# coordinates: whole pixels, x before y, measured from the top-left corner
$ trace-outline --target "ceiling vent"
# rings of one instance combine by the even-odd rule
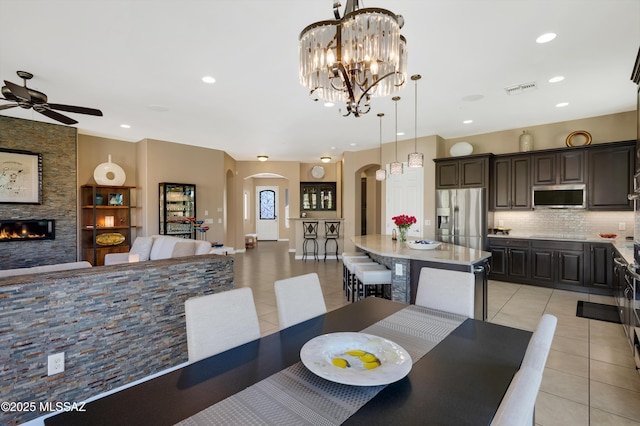
[[[535,82],[528,82],[530,83],[525,83],[509,87],[508,87],[504,89],[508,95],[515,95],[534,90],[538,87],[537,86]]]

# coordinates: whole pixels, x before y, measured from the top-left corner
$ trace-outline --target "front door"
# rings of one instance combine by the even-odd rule
[[[278,186],[256,186],[256,193],[257,198],[256,203],[256,212],[257,216],[256,221],[256,231],[258,235],[258,240],[273,240],[277,241],[279,237],[279,227],[277,214],[278,210]]]

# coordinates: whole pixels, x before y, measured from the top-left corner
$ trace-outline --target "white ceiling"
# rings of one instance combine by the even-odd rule
[[[224,150],[237,160],[255,160],[258,154],[267,154],[271,160],[317,162],[323,154],[338,158],[344,152],[378,147],[379,138],[378,112],[384,112],[383,142],[394,141],[394,106],[390,98],[374,98],[370,114],[359,118],[340,116],[338,107],[326,108],[319,102],[312,102],[298,80],[298,35],[305,25],[332,17],[332,0],[171,0],[74,0],[0,0],[0,79],[22,84],[15,72],[22,69],[36,75],[27,85],[48,95],[50,102],[102,109],[104,118],[67,113],[78,122],[79,133],[135,142],[149,138]],[[418,87],[418,136],[435,135],[450,138],[635,110],[636,88],[630,77],[640,41],[640,0],[365,0],[360,7],[382,7],[404,16],[409,50],[409,74],[422,74]],[[414,87],[411,81],[400,93],[398,130],[406,132],[399,140],[414,138]],[[14,108],[0,111],[3,115],[48,122],[55,122],[31,110]],[[506,96],[504,87],[536,81],[537,90],[515,96]],[[559,35],[550,44],[535,44],[536,36],[551,31]],[[550,84],[548,79],[558,74],[566,77],[562,83]],[[211,86],[200,81],[207,74],[218,80]],[[471,95],[483,95],[482,100],[470,102],[462,99]],[[566,108],[554,107],[558,102],[570,102]],[[119,127],[125,122],[131,129]],[[473,124],[461,123],[472,118]]]

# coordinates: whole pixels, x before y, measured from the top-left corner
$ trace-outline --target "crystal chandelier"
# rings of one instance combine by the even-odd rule
[[[415,117],[414,124],[415,122],[414,135],[414,151],[408,155],[408,167],[423,167],[423,154],[417,152],[417,106],[418,102],[417,91],[417,81],[422,77],[418,74],[411,76],[411,80],[415,81]]]
[[[358,0],[348,0],[342,19],[339,12],[340,2],[333,3],[335,20],[320,21],[307,26],[301,33],[299,39],[299,78],[302,85],[310,90],[310,97],[315,100],[321,99],[327,102],[345,102],[347,111],[344,117],[353,114],[356,118],[370,111],[370,97],[381,97],[393,94],[405,86],[407,69],[407,54],[406,39],[399,33],[405,21],[402,16],[380,8],[359,8]]]
[[[386,179],[386,171],[383,167],[382,162],[382,118],[384,115],[384,113],[378,113],[377,115],[380,119],[380,169],[376,170],[376,175],[375,173],[376,180],[381,181],[387,180]]]
[[[395,142],[395,162],[390,163],[390,174],[403,174],[403,163],[397,161],[397,149],[398,145],[397,138],[397,109],[398,101],[402,98],[396,96],[391,99],[395,102],[395,135],[396,133]]]

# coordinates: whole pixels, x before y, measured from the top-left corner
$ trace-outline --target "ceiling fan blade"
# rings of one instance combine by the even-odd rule
[[[47,103],[51,109],[69,112],[84,114],[98,116],[103,116],[103,112],[97,109],[75,106],[58,104],[52,103]]]
[[[70,125],[78,123],[77,121],[71,118],[46,108],[34,108],[36,111],[57,121],[61,122],[65,124]]]
[[[31,101],[31,96],[27,88],[16,84],[6,80],[4,80],[4,83],[14,96],[23,100],[30,101]]]
[[[12,104],[7,104],[5,105],[0,105],[0,110],[2,110],[15,107],[18,105]]]

